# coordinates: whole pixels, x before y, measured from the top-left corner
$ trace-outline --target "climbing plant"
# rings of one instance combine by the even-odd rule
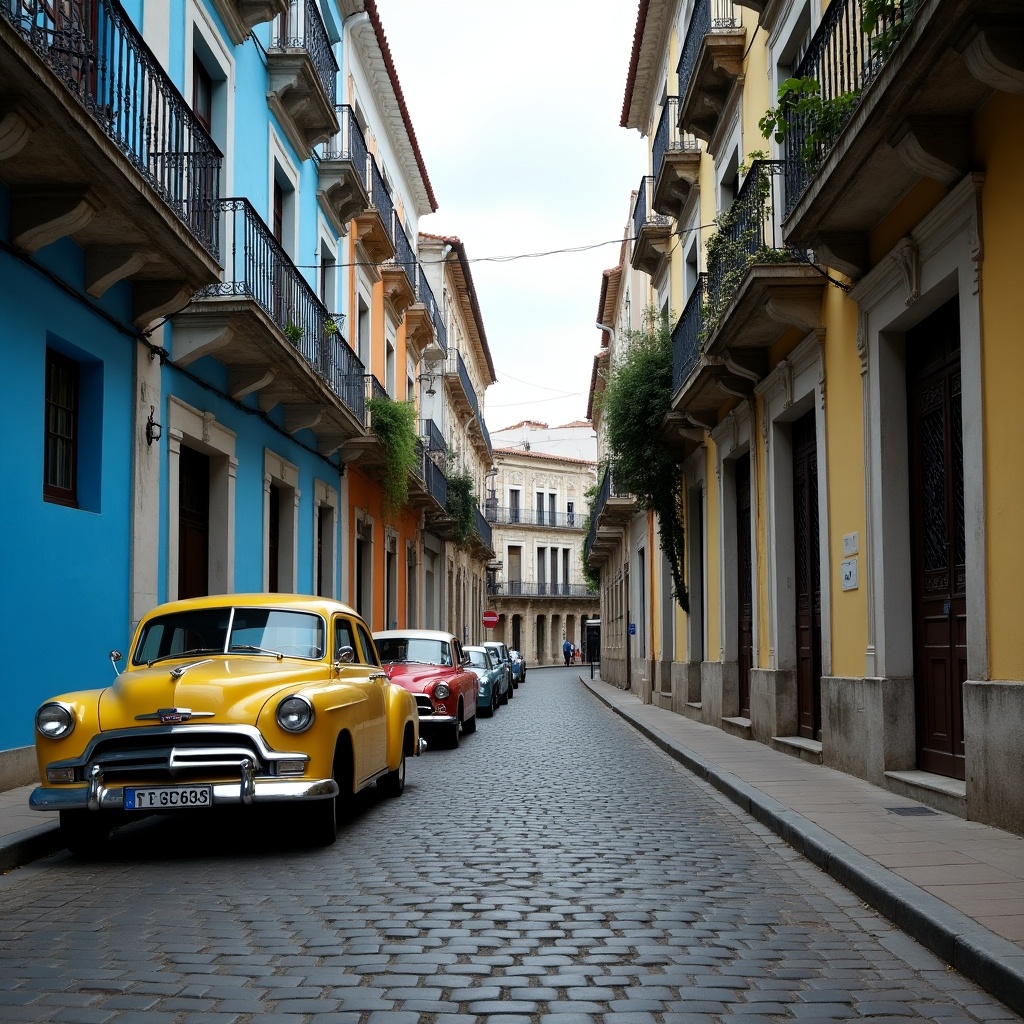
[[[671,328],[669,318],[652,309],[645,314],[643,329],[622,332],[629,346],[622,362],[613,370],[602,399],[602,414],[606,425],[612,475],[616,492],[632,494],[641,510],[654,512],[657,523],[660,547],[670,565],[674,597],[684,611],[689,610],[684,571],[684,534],[681,479],[675,457],[661,439],[663,421],[670,409],[673,392]]]
[[[459,547],[465,547],[473,529],[475,517],[476,499],[473,488],[473,478],[464,468],[449,474],[447,478],[447,490],[446,511],[454,522],[455,540]]]
[[[593,485],[584,492],[584,497],[587,509],[582,526],[583,539],[581,543],[581,556],[582,574],[585,582],[589,589],[596,591],[600,590],[600,573],[589,566],[587,560],[587,551],[586,544],[593,519],[595,501],[599,490],[598,485]]]
[[[394,401],[389,398],[372,398],[367,401],[367,407],[370,411],[372,429],[380,441],[384,460],[384,470],[382,512],[389,521],[393,522],[408,503],[408,474],[417,468],[419,456],[417,451],[416,412],[412,403]]]

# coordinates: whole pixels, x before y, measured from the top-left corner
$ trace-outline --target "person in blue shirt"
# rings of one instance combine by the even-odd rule
[[[567,638],[563,643],[563,653],[565,666],[569,666],[573,653],[573,645]]]

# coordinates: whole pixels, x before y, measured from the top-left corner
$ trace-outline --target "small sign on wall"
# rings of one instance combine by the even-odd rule
[[[845,591],[858,589],[858,558],[852,558],[841,562],[841,568],[842,590]]]

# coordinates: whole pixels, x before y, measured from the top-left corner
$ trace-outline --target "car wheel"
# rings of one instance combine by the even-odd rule
[[[106,816],[96,812],[84,811],[60,811],[59,818],[61,837],[65,845],[72,854],[83,859],[89,859],[99,856],[105,848],[112,827]]]
[[[403,749],[399,766],[395,771],[390,771],[376,781],[378,788],[387,797],[400,797],[404,791],[406,783],[406,755]]]
[[[509,696],[508,689],[504,690],[499,697],[499,703],[503,706],[508,705]]]
[[[459,745],[461,727],[461,723],[457,718],[456,721],[447,727],[446,744],[449,749],[457,749]]]
[[[311,846],[328,846],[335,842],[337,834],[337,809],[336,798],[314,800],[304,808],[305,826],[304,830],[307,843]]]
[[[489,717],[493,716],[495,709],[495,700],[494,691],[492,690],[491,696],[488,704],[485,708],[478,705],[478,713],[484,715],[484,717]]]
[[[476,731],[477,723],[476,711],[474,715],[470,718],[463,721],[462,728],[463,733],[468,735]]]

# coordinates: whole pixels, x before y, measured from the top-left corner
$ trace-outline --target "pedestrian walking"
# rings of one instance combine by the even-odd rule
[[[573,645],[567,638],[563,643],[563,653],[565,666],[569,666],[573,651]]]

